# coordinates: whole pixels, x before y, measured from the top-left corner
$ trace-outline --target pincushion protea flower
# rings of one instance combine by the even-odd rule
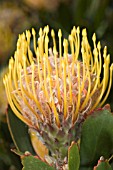
[[[49,49],[49,28],[47,25],[43,30],[40,27],[38,40],[37,42],[34,29],[32,29],[33,40],[34,44],[34,50],[35,56],[30,49],[30,40],[31,34],[28,30],[25,34],[20,35],[17,44],[17,51],[15,52],[14,59],[12,56],[9,62],[9,70],[8,74],[4,78],[4,83],[8,100],[11,107],[16,116],[29,126],[36,130],[40,139],[46,146],[50,151],[53,158],[54,165],[59,168],[67,159],[67,151],[69,146],[72,141],[76,141],[78,139],[76,135],[78,132],[75,131],[75,127],[84,117],[86,115],[90,112],[98,107],[102,106],[106,100],[109,94],[112,82],[112,75],[113,65],[109,66],[110,62],[110,57],[107,53],[107,49],[106,46],[101,54],[101,46],[99,41],[96,45],[96,35],[94,34],[92,39],[93,39],[94,48],[92,53],[90,46],[88,42],[86,29],[82,29],[82,39],[80,42],[80,31],[79,27],[73,27],[68,39],[62,39],[62,34],[61,30],[58,31],[58,35],[59,43],[57,48],[54,30],[51,30],[51,35],[53,43],[53,47]],[[101,77],[102,72],[103,76]]]

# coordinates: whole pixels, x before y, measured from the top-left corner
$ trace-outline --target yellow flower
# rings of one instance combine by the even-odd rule
[[[53,115],[56,123],[59,128],[61,123],[60,121],[61,113],[64,114],[62,118],[66,119],[70,115],[72,115],[72,122],[75,122],[79,114],[82,114],[90,110],[93,110],[97,107],[101,107],[104,103],[109,94],[112,82],[112,71],[113,65],[109,66],[110,61],[110,57],[107,53],[107,47],[104,48],[102,57],[100,41],[96,46],[96,37],[94,33],[93,38],[94,49],[92,54],[91,48],[88,42],[87,36],[86,29],[82,29],[82,41],[80,46],[80,31],[78,26],[77,30],[74,26],[68,39],[62,40],[62,35],[61,30],[58,31],[59,44],[59,48],[57,50],[54,30],[51,30],[51,35],[53,39],[53,48],[49,48],[49,39],[48,35],[49,31],[49,27],[48,26],[43,29],[45,30],[40,29],[38,41],[36,40],[34,28],[32,30],[34,45],[35,57],[30,49],[30,39],[31,35],[29,31],[26,31],[26,36],[24,33],[20,35],[17,44],[17,51],[15,52],[14,59],[12,57],[9,62],[9,71],[4,80],[5,87],[9,103],[12,109],[17,116],[26,123],[38,127],[38,122],[41,121],[43,122],[46,117],[50,123]],[[70,47],[71,51],[70,55],[68,51]],[[103,72],[103,78],[100,77]],[[81,56],[81,60],[77,59]],[[62,42],[63,40],[63,49],[62,46]]]
[[[66,154],[64,152],[63,147],[69,146],[72,140],[69,136],[69,131],[76,123],[83,116],[98,107],[102,106],[106,100],[109,94],[111,88],[112,80],[112,76],[113,64],[109,67],[110,61],[110,56],[107,52],[107,48],[106,46],[102,52],[100,42],[96,43],[96,35],[94,34],[92,38],[94,47],[93,52],[92,51],[87,38],[87,34],[86,29],[82,29],[82,41],[80,38],[80,31],[79,27],[73,27],[71,33],[67,39],[63,39],[61,30],[59,28],[58,35],[58,43],[57,45],[54,30],[51,31],[52,42],[49,39],[48,33],[50,32],[48,25],[44,29],[40,28],[39,33],[39,37],[37,41],[34,29],[32,29],[33,40],[34,48],[34,54],[30,48],[30,41],[31,35],[30,31],[26,31],[26,34],[19,35],[19,38],[17,44],[17,49],[14,55],[14,59],[12,56],[9,62],[9,71],[4,78],[4,83],[8,100],[11,107],[16,116],[24,122],[30,127],[36,128],[45,141],[46,145],[49,149],[54,148],[49,141],[56,142],[56,152],[51,150],[52,153],[64,158]],[[57,154],[58,149],[63,154],[61,155]],[[51,43],[54,45],[50,48]],[[53,138],[51,137],[53,134]]]

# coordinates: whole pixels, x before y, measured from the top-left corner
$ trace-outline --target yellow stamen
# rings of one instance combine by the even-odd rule
[[[32,68],[32,85],[33,95],[38,108],[43,115],[45,116],[45,114],[38,100],[35,88],[35,84],[34,79],[35,79],[34,74],[34,70],[35,68],[33,60],[32,62],[32,66],[31,64]]]
[[[22,68],[20,63],[19,65],[20,70],[19,74],[20,73],[19,75],[20,79],[19,77],[21,91],[22,93],[22,98],[24,102],[26,105],[35,116],[39,119],[42,119],[40,117],[37,113],[30,105],[26,98],[25,93],[24,86],[23,88],[22,81],[21,72]]]
[[[64,92],[64,119],[66,119],[67,113],[67,102],[66,89],[66,59],[64,57],[62,64],[63,71],[64,81],[64,88],[63,86]]]
[[[31,35],[30,31],[26,31],[27,42],[28,46],[28,56],[30,63],[32,63],[33,57],[33,55],[30,49],[30,41]]]
[[[68,42],[65,38],[63,43],[64,47],[64,56],[66,63],[65,63],[67,67],[66,66],[66,71],[68,75],[68,80],[69,88],[70,100],[70,104],[72,104],[72,84],[70,75],[71,75],[68,63]],[[66,81],[66,83],[67,83],[67,82]]]
[[[57,51],[56,49],[56,45],[55,34],[54,30],[52,28],[51,35],[53,39],[53,49]]]
[[[107,68],[108,68],[107,64],[108,64],[107,60],[106,60],[103,66],[104,68],[104,74],[102,82],[102,87],[101,92],[98,97],[98,98],[92,108],[92,110],[95,109],[95,108],[99,103],[101,100],[104,93],[106,89],[106,83],[108,82],[106,82],[108,74],[108,72]]]
[[[60,28],[58,32],[59,42],[59,53],[60,59],[61,61],[62,53],[62,45],[61,41],[62,33]]]
[[[46,90],[48,89],[45,89],[43,80],[42,76],[43,76],[40,69],[41,64],[40,66],[40,61],[39,56],[40,58],[39,53],[39,49],[37,47],[37,63],[38,71],[39,81],[41,85],[41,87],[44,92],[45,96],[47,96],[47,91]],[[44,72],[44,66],[42,70],[43,70],[43,74]]]
[[[32,33],[33,37],[34,46],[35,56],[36,54],[36,33],[33,27],[32,29]]]
[[[87,71],[88,83],[88,87],[87,94],[83,103],[81,107],[81,110],[86,106],[89,100],[91,88],[91,81],[89,69]]]
[[[50,97],[51,101],[50,100],[51,103],[50,104],[53,110],[54,115],[56,119],[56,124],[57,122],[58,127],[60,127],[60,123],[57,110],[55,106],[55,103],[54,102],[52,89],[51,80],[50,76],[48,76],[49,84],[50,93]]]
[[[73,123],[75,121],[78,115],[79,110],[80,106],[81,90],[80,81],[80,64],[81,63],[77,62],[77,69],[78,83],[78,94],[77,101],[76,108],[75,112],[73,116]]]
[[[105,102],[108,97],[109,94],[111,89],[112,81],[113,77],[112,76],[113,72],[112,74],[113,70],[113,63],[110,68],[110,80],[108,89],[106,94],[104,98],[100,104],[99,105],[100,108]]]
[[[70,49],[71,47],[72,60],[74,61],[75,54],[74,53],[74,43],[73,36],[71,35],[69,35]],[[74,62],[73,63],[74,65]]]
[[[57,122],[58,127],[60,127],[60,123],[58,115],[57,110],[55,106],[53,95],[52,88],[52,83],[50,71],[49,65],[47,66],[48,74],[49,85],[50,95],[51,96],[50,99],[52,100],[48,100],[50,104],[51,108],[52,107],[54,115],[56,119],[56,124]]]
[[[54,52],[55,64],[56,78],[57,88],[58,94],[58,98],[59,102],[61,102],[60,91],[59,78],[58,71],[57,60],[57,56],[56,58],[57,54],[56,50],[52,51]]]
[[[59,53],[60,63],[59,70],[59,74],[61,77],[61,73],[62,69],[61,71],[62,65],[62,42],[61,37],[62,39],[62,33],[60,28],[58,32],[59,42]]]
[[[80,28],[78,26],[77,29],[77,35],[76,33],[77,38],[76,38],[77,40],[76,49],[77,47],[76,52],[76,59],[78,59],[80,47],[80,35],[79,37],[80,32]]]
[[[10,94],[10,90],[8,84],[8,78],[6,75],[5,78],[3,80],[5,87],[8,100],[8,101],[10,104],[11,108],[17,117],[26,124],[31,127],[32,127],[31,121],[30,121],[21,115],[21,113],[17,110],[12,101],[12,98]]]
[[[46,98],[49,99],[49,96],[47,90],[47,81],[46,68],[46,58],[44,53],[44,59],[43,57],[44,64],[44,68],[43,75],[44,73],[43,77],[44,75],[44,86],[45,90]]]
[[[11,80],[12,80],[12,74],[11,70],[13,67],[14,61],[13,63],[13,58],[11,58],[9,62],[9,73],[8,77],[9,83],[9,88],[11,92],[14,92],[14,90]],[[16,107],[16,109],[17,107],[20,112],[21,112],[22,109],[21,108],[19,104],[18,98],[16,94],[14,93],[12,95],[11,93],[12,100],[14,104]],[[16,90],[18,95],[20,95],[18,88],[17,90]]]

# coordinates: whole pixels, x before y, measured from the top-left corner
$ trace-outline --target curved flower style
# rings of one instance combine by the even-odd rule
[[[8,74],[4,77],[4,83],[8,100],[10,105],[16,116],[24,122],[30,127],[35,128],[43,139],[42,140],[47,147],[51,152],[52,156],[64,160],[67,154],[68,147],[74,138],[75,133],[72,133],[74,127],[76,123],[80,121],[81,117],[88,114],[91,111],[98,107],[102,106],[106,100],[109,94],[111,88],[112,80],[112,76],[113,64],[109,68],[110,61],[110,57],[107,53],[107,47],[105,47],[102,55],[100,42],[96,43],[96,36],[94,33],[93,38],[92,36],[94,48],[92,53],[91,48],[88,42],[86,29],[82,29],[82,39],[80,43],[80,31],[79,27],[73,27],[71,33],[67,39],[62,39],[62,33],[60,29],[58,32],[58,36],[59,42],[57,46],[54,30],[51,30],[51,35],[53,44],[53,48],[49,48],[49,28],[47,25],[43,30],[40,27],[38,42],[36,39],[35,32],[33,28],[32,30],[34,49],[34,55],[30,48],[30,39],[31,35],[29,31],[26,31],[26,34],[19,35],[19,38],[17,44],[17,51],[15,52],[14,59],[12,56],[9,62],[9,70]]]

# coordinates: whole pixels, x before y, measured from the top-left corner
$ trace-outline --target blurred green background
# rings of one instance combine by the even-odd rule
[[[65,37],[67,37],[70,32],[71,28],[75,25],[76,26],[80,26],[80,28],[86,27],[88,31],[88,37],[91,45],[92,38],[92,34],[95,32],[97,36],[97,40],[101,41],[102,47],[106,45],[108,46],[108,51],[111,56],[111,62],[113,62],[113,0],[9,0],[0,0],[0,170],[20,170],[21,166],[20,162],[14,154],[10,152],[10,148],[14,147],[14,146],[9,133],[6,121],[5,112],[7,108],[7,101],[4,90],[2,79],[7,69],[8,61],[13,54],[16,48],[16,42],[18,38],[18,35],[27,29],[31,29],[33,27],[38,31],[39,28],[48,25],[57,31],[60,27],[61,28]],[[107,102],[110,102],[111,107],[113,111],[113,101],[112,103],[113,95],[113,90],[111,90],[110,95]]]

